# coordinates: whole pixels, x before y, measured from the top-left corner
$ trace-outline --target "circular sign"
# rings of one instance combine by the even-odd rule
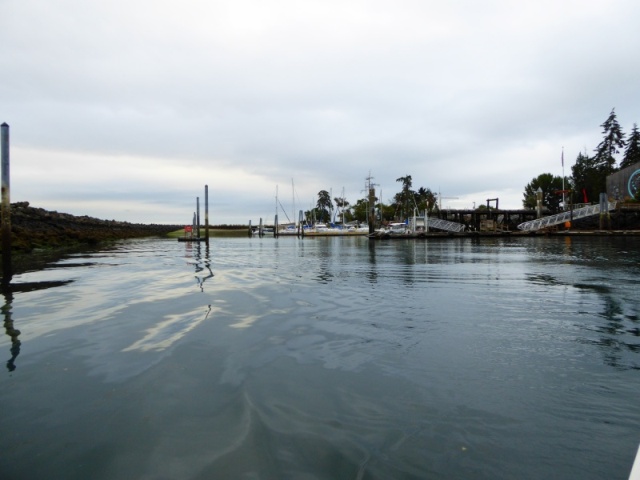
[[[637,194],[640,189],[640,169],[633,172],[629,179],[628,186],[628,190],[631,197],[635,198]]]

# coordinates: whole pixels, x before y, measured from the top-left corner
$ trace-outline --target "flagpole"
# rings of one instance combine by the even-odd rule
[[[564,179],[565,181],[564,166],[564,147],[562,147],[561,159],[562,167],[562,194],[563,210],[567,211],[566,210],[565,195],[565,184]]]

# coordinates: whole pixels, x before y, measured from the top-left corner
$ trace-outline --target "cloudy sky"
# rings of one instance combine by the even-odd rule
[[[425,187],[441,193],[445,208],[469,208],[498,196],[501,208],[520,208],[524,186],[540,173],[562,174],[561,153],[564,146],[566,176],[579,151],[592,152],[602,138],[601,126],[613,108],[625,133],[640,119],[640,3],[636,0],[484,0],[433,1],[429,0],[107,0],[0,0],[0,121],[11,125],[11,202],[28,201],[34,206],[73,214],[144,223],[190,223],[199,196],[204,216],[204,184],[209,186],[209,217],[212,224],[273,221],[277,196],[290,217],[293,207],[309,209],[322,189],[353,202],[365,196],[365,178],[371,175],[384,201],[401,189],[397,177],[412,175],[414,188]]]

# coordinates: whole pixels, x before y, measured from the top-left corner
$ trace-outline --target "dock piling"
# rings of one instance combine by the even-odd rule
[[[304,215],[303,210],[299,210],[298,227],[298,236],[300,236],[304,237],[304,230],[303,226],[304,220]]]
[[[205,240],[208,245],[209,239],[209,220],[208,199],[208,185],[205,185]]]
[[[200,238],[200,206],[199,197],[197,197],[196,214],[196,236],[199,241]]]
[[[12,242],[11,233],[11,216],[10,193],[10,170],[9,147],[9,125],[5,122],[0,126],[1,146],[1,225],[2,247],[2,255],[3,271],[2,282],[3,286],[8,286],[12,278],[12,269],[11,246]]]

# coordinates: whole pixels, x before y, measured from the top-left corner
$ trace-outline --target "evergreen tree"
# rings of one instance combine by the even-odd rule
[[[318,198],[316,208],[316,212],[318,216],[318,220],[324,222],[329,221],[330,217],[330,212],[332,209],[332,203],[330,195],[326,190],[321,190],[318,194]]]
[[[595,159],[596,166],[605,177],[616,170],[615,165],[616,161],[613,155],[619,153],[619,150],[625,146],[624,135],[619,124],[615,112],[613,108],[608,118],[602,125],[604,138],[595,151],[596,152]]]
[[[599,193],[606,191],[606,176],[602,175],[594,157],[589,157],[585,154],[579,153],[575,163],[572,167],[572,172],[571,185],[574,192],[573,199],[574,203],[579,203],[597,201],[599,197]]]
[[[562,197],[561,191],[563,184],[562,177],[558,176],[554,176],[550,173],[544,173],[533,179],[530,183],[526,185],[523,195],[523,207],[533,209],[537,207],[537,191],[539,187],[543,193],[542,200],[542,205],[548,209],[551,214],[559,213]]]
[[[355,205],[352,206],[350,210],[353,216],[353,219],[359,222],[364,222],[368,220],[369,208],[369,203],[368,198],[362,198],[357,201]],[[385,221],[392,218],[393,211],[393,207],[385,205],[380,202],[378,197],[374,198],[376,213],[380,216],[378,220]]]
[[[357,201],[355,205],[353,205],[351,209],[354,219],[360,222],[364,222],[367,221],[368,212],[369,208],[369,203],[366,198],[362,198]]]
[[[627,141],[627,147],[625,151],[623,159],[620,165],[620,168],[624,168],[635,164],[640,162],[640,133],[636,123],[634,123],[632,131]]]

